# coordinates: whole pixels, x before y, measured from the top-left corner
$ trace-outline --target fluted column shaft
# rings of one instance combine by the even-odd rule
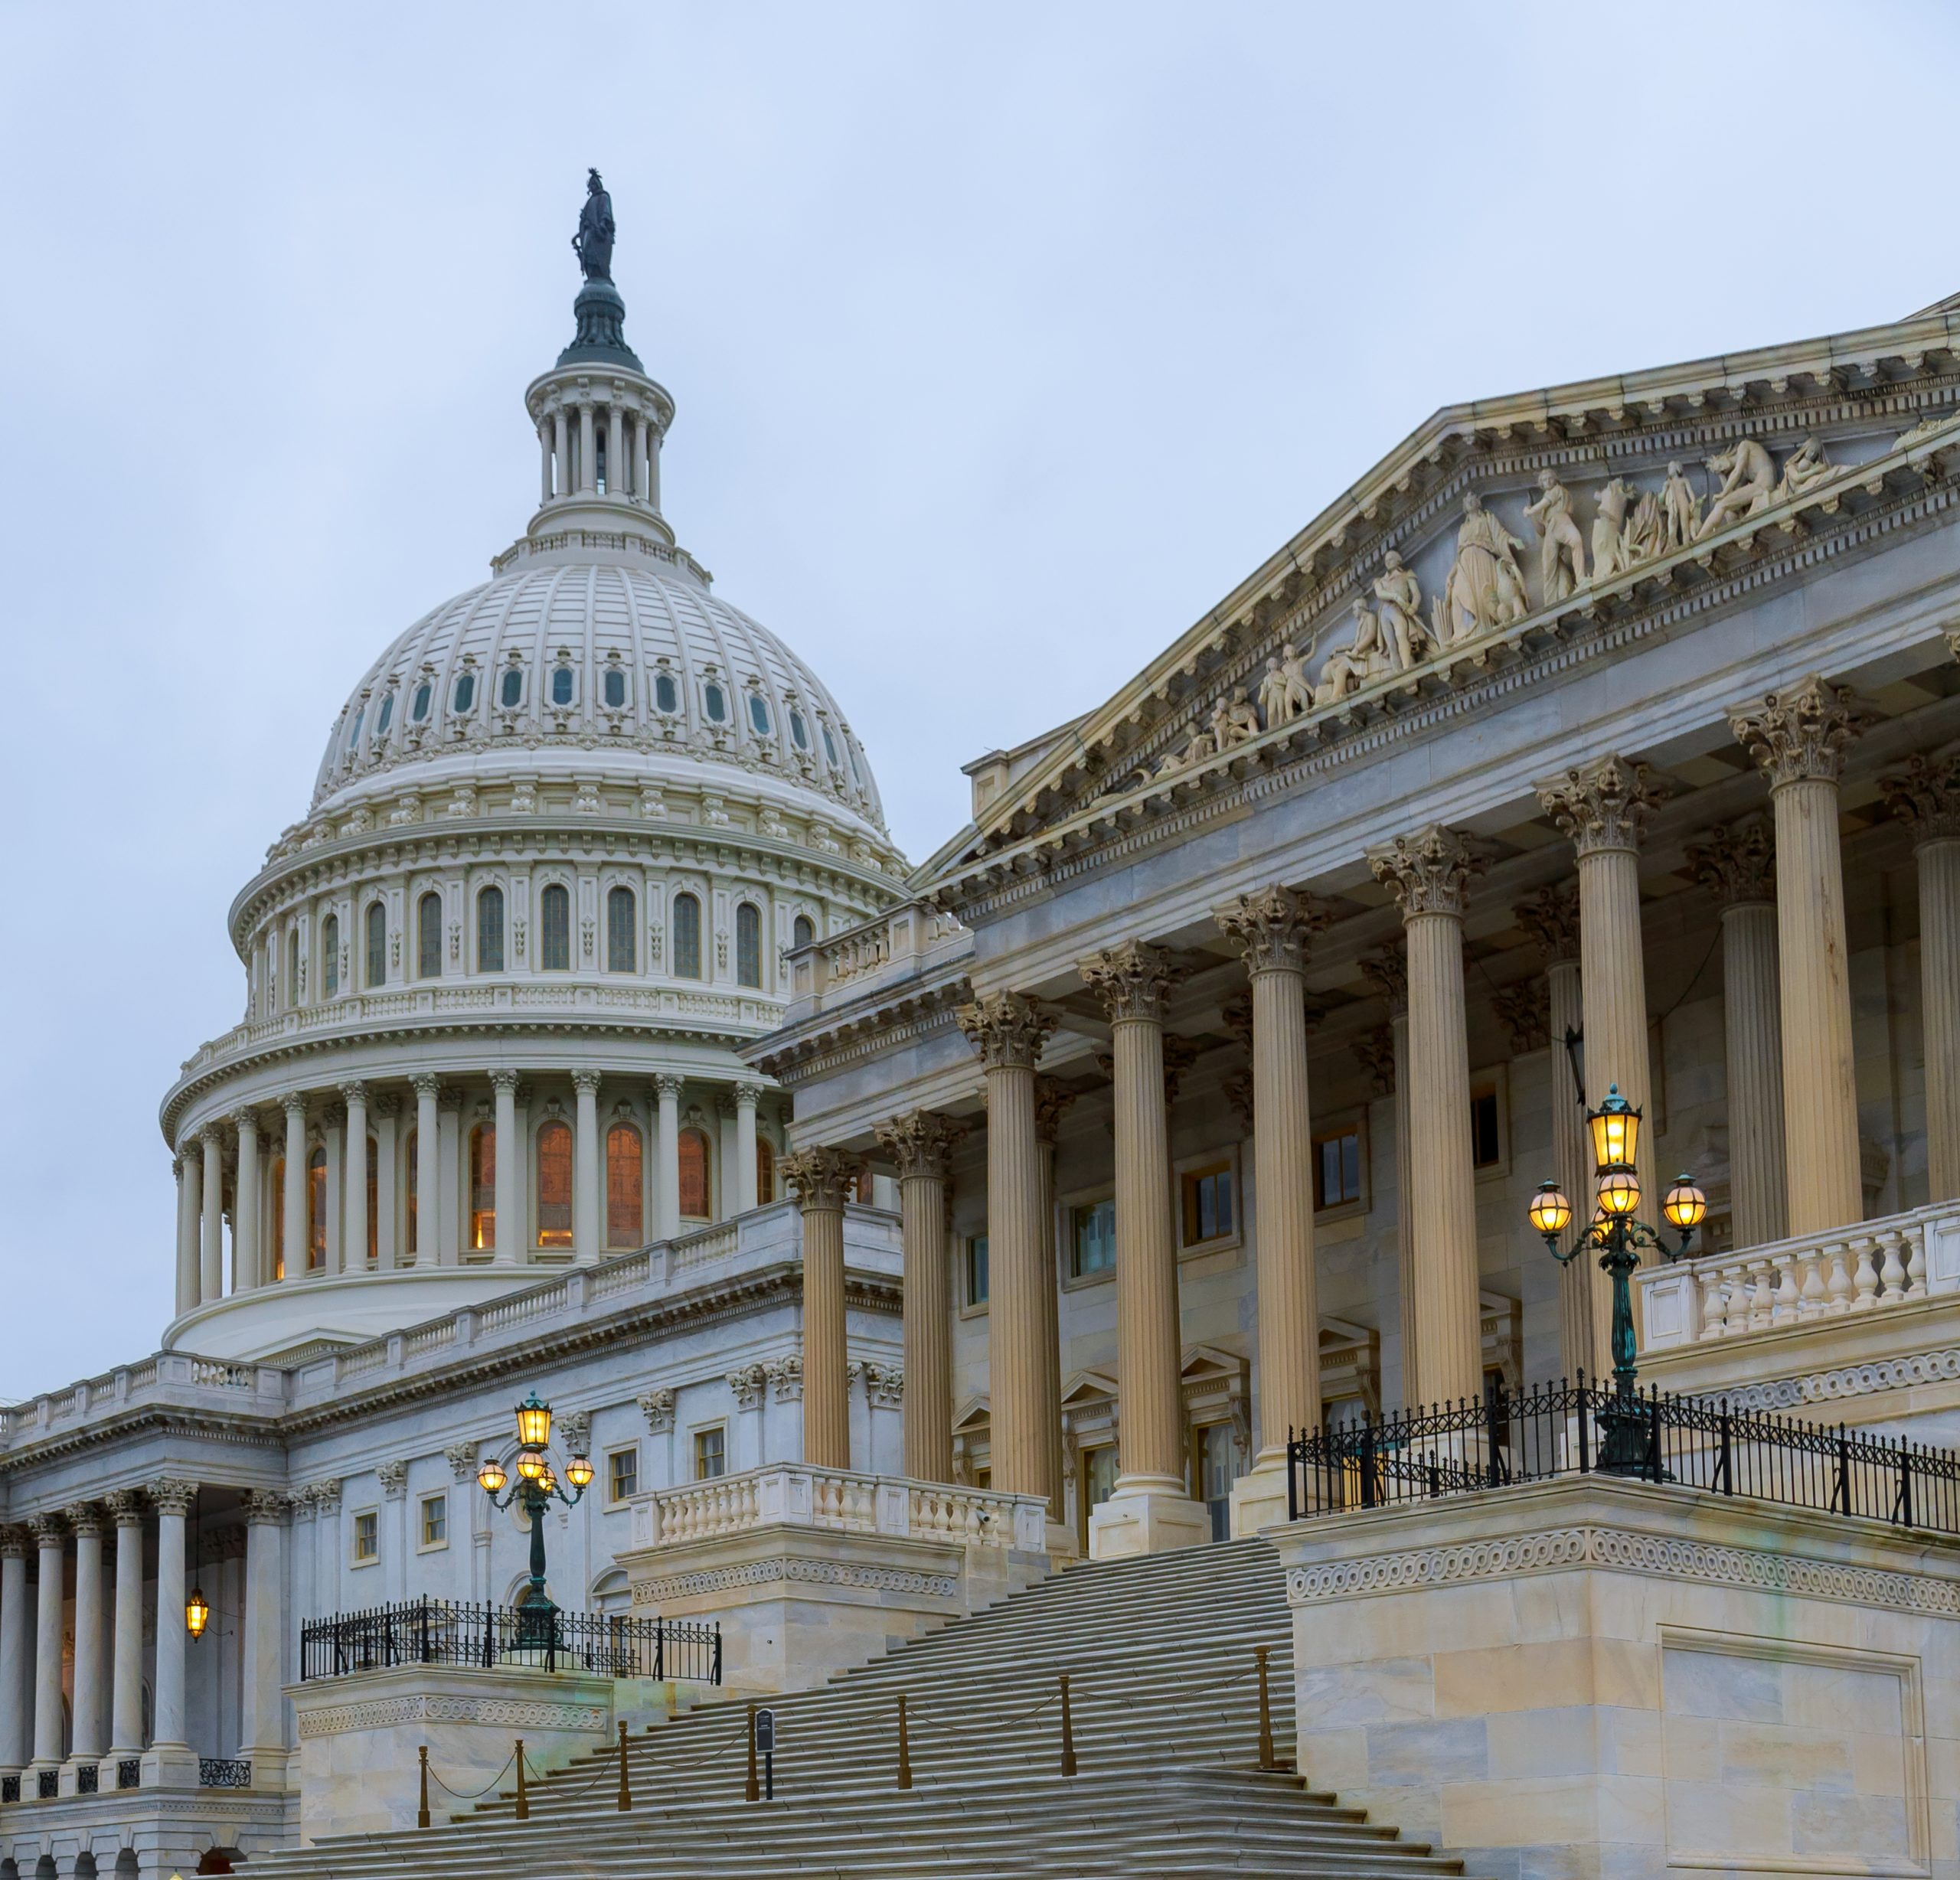
[[[1462,952],[1463,889],[1474,863],[1468,850],[1454,832],[1436,826],[1369,853],[1375,875],[1396,893],[1404,919],[1409,995],[1410,1168],[1417,1361],[1411,1402],[1428,1403],[1481,1395],[1481,1320]]]
[[[34,1719],[34,1764],[39,1767],[57,1768],[62,1761],[63,1717],[62,1690],[64,1610],[65,1601],[65,1535],[59,1521],[47,1518],[32,1523],[38,1552],[38,1591]]]
[[[668,1075],[655,1079],[657,1111],[656,1152],[658,1238],[666,1242],[677,1238],[680,1232],[679,1162],[679,1100],[682,1080]]]
[[[1039,1266],[1037,1288],[1037,1340],[1044,1369],[1043,1402],[1053,1407],[1053,1418],[1047,1433],[1049,1477],[1054,1485],[1052,1508],[1057,1521],[1064,1517],[1065,1475],[1061,1410],[1061,1368],[1059,1320],[1059,1276],[1057,1267],[1057,1206],[1055,1178],[1058,1134],[1061,1118],[1076,1096],[1052,1079],[1037,1074],[1034,1087],[1035,1126],[1038,1172],[1037,1227]]]
[[[560,498],[571,493],[572,487],[570,464],[570,438],[568,413],[562,405],[553,413],[554,448],[555,462],[555,494]]]
[[[1946,835],[1919,843],[1916,852],[1919,899],[1922,1001],[1926,1073],[1929,1199],[1939,1202],[1960,1197],[1960,836]]]
[[[399,1095],[390,1091],[376,1100],[375,1234],[377,1268],[386,1271],[397,1269],[402,1263],[399,1237],[401,1210],[397,1194],[400,1165],[399,1119],[401,1106]]]
[[[742,1213],[756,1207],[759,1203],[757,1168],[757,1110],[762,1092],[754,1085],[742,1084],[736,1086],[736,1122],[735,1192],[731,1213]]]
[[[75,1537],[75,1575],[73,1680],[70,1706],[70,1759],[80,1761],[100,1758],[108,1745],[103,1711],[105,1629],[101,1516],[93,1506],[70,1510],[69,1521]]]
[[[284,1183],[283,1196],[283,1255],[287,1280],[304,1277],[309,1255],[308,1226],[309,1178],[308,1167],[305,1102],[303,1095],[295,1092],[283,1099],[285,1121]]]
[[[258,1125],[256,1113],[244,1111],[234,1119],[237,1132],[237,1168],[234,1216],[234,1287],[240,1291],[256,1288],[265,1281],[260,1264],[260,1172]]]
[[[1725,1048],[1728,1082],[1733,1245],[1740,1248],[1781,1240],[1787,1233],[1788,1182],[1784,1137],[1785,1110],[1779,962],[1779,916],[1772,902],[1745,902],[1728,906],[1721,916],[1723,959]]]
[[[491,1073],[494,1093],[494,1257],[498,1264],[512,1264],[519,1258],[524,1235],[518,1218],[518,1179],[520,1152],[516,1123],[515,1093],[518,1077],[515,1070],[498,1070]],[[585,414],[589,430],[589,407]]]
[[[413,1079],[416,1104],[416,1222],[415,1261],[417,1266],[451,1264],[455,1257],[454,1249],[444,1245],[440,1231],[439,1180],[441,1163],[439,1106],[439,1080],[433,1075],[419,1075]]]
[[[579,455],[577,483],[580,491],[588,493],[596,491],[596,464],[594,407],[590,403],[582,403],[579,406]]]
[[[219,1126],[214,1122],[202,1131],[202,1214],[201,1237],[199,1292],[201,1302],[210,1303],[224,1297],[223,1268],[223,1148]]]
[[[184,1611],[186,1596],[185,1522],[191,1493],[188,1485],[159,1483],[152,1491],[157,1509],[158,1546],[153,1692],[152,1748],[188,1748],[185,1673],[187,1637]]]
[[[195,1147],[188,1145],[178,1154],[178,1204],[175,1302],[178,1315],[194,1309],[199,1302],[202,1166],[201,1154]]]
[[[115,1607],[112,1681],[110,1758],[137,1757],[142,1749],[143,1574],[143,1516],[140,1503],[134,1494],[124,1490],[109,1497],[116,1522]],[[4,1673],[0,1671],[0,1688],[4,1688]]]
[[[552,425],[549,418],[542,418],[538,421],[537,431],[541,448],[541,506],[549,502],[553,494],[552,478]]]
[[[28,1598],[26,1571],[27,1536],[24,1529],[16,1527],[0,1529],[0,1773],[16,1774],[26,1764],[30,1752],[29,1707],[26,1701],[28,1653]]]
[[[607,494],[616,495],[625,494],[629,478],[626,468],[623,410],[616,402],[609,407],[606,465]]]
[[[903,1272],[903,1473],[913,1479],[946,1482],[952,1480],[951,1301],[946,1199],[947,1154],[965,1131],[948,1119],[923,1110],[893,1119],[878,1130],[880,1144],[897,1164],[900,1190]]]
[[[858,1157],[825,1148],[802,1151],[786,1161],[784,1171],[801,1203],[803,1249],[802,1296],[802,1346],[804,1460],[814,1466],[848,1470],[851,1467],[844,1232],[844,1202],[854,1186],[861,1164]]]
[[[255,1784],[270,1787],[276,1766],[283,1767],[286,1751],[282,1689],[283,1569],[284,1503],[277,1494],[256,1492],[248,1496],[244,1611],[241,1634],[242,1680],[240,1754],[253,1761]]]
[[[575,1101],[573,1216],[573,1243],[576,1258],[592,1261],[599,1256],[603,1238],[600,1224],[600,1137],[597,1101],[600,1079],[596,1072],[580,1071],[573,1073]]]
[[[1399,1320],[1402,1337],[1402,1389],[1405,1400],[1412,1404],[1417,1401],[1413,1392],[1419,1366],[1416,1306],[1414,1219],[1412,1197],[1410,1025],[1406,996],[1399,1009],[1392,1013],[1390,1022],[1394,1082],[1395,1151],[1394,1167],[1396,1186]]]
[[[366,1085],[351,1082],[340,1087],[347,1111],[343,1163],[345,1188],[342,1211],[342,1252],[339,1270],[355,1272],[364,1271],[368,1254],[368,1146]]]

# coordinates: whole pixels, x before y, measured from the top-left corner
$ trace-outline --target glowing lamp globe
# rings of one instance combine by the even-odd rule
[[[583,1490],[593,1480],[594,1471],[590,1459],[582,1455],[573,1457],[567,1464],[567,1479],[575,1488]]]
[[[1671,1225],[1685,1232],[1699,1226],[1708,1211],[1706,1196],[1688,1174],[1681,1174],[1668,1191],[1663,1203],[1663,1213]]]
[[[1639,1205],[1640,1191],[1637,1176],[1630,1166],[1606,1169],[1598,1176],[1597,1196],[1602,1212],[1609,1218],[1630,1216]]]
[[[500,1463],[493,1458],[485,1461],[478,1472],[477,1479],[480,1487],[488,1493],[494,1495],[500,1492],[508,1483],[508,1475]]]
[[[194,1640],[201,1638],[207,1629],[211,1615],[211,1607],[199,1588],[194,1587],[188,1599],[185,1608],[185,1624],[189,1637]]]
[[[515,1466],[518,1475],[527,1481],[534,1483],[541,1482],[548,1472],[548,1466],[543,1454],[537,1450],[528,1448],[521,1451],[516,1459]]]
[[[518,1441],[526,1449],[542,1450],[548,1444],[553,1415],[549,1405],[540,1399],[534,1389],[515,1412]]]
[[[1630,1165],[1634,1162],[1642,1114],[1619,1095],[1616,1084],[1611,1085],[1607,1096],[1598,1110],[1589,1114],[1588,1121],[1592,1139],[1596,1165],[1601,1169],[1615,1165]]]
[[[1537,1232],[1553,1238],[1562,1233],[1572,1219],[1572,1209],[1568,1199],[1556,1183],[1548,1181],[1540,1185],[1528,1208],[1528,1218]]]

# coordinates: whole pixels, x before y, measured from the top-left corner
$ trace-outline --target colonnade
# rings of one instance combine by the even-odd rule
[[[22,1775],[24,1787],[51,1778],[60,1794],[76,1793],[80,1770],[95,1764],[102,1790],[118,1787],[119,1766],[141,1761],[141,1783],[195,1782],[197,1751],[189,1740],[186,1688],[188,1578],[185,1529],[198,1489],[189,1481],[160,1477],[142,1490],[124,1489],[0,1529],[0,1773]],[[282,1533],[286,1506],[283,1496],[254,1491],[246,1495],[246,1598],[241,1634],[243,1700],[238,1757],[253,1762],[255,1783],[276,1782],[284,1772]],[[144,1728],[145,1530],[153,1523],[156,1539],[151,1731],[146,1743]],[[74,1561],[72,1700],[64,1753],[63,1650],[70,1550]],[[31,1550],[37,1559],[38,1585],[30,1592],[26,1565]]]
[[[656,511],[659,506],[659,463],[662,432],[650,415],[612,401],[584,398],[570,403],[560,402],[538,419],[537,428],[541,448],[541,505],[574,495],[599,494],[597,442],[602,424],[606,436],[606,495],[639,499]]]
[[[490,1071],[488,1104],[435,1074],[416,1074],[395,1088],[373,1079],[351,1079],[326,1089],[289,1091],[278,1099],[277,1124],[269,1105],[247,1105],[181,1139],[175,1165],[178,1183],[176,1304],[179,1314],[226,1296],[225,1222],[232,1222],[231,1292],[320,1275],[433,1265],[452,1267],[472,1257],[507,1265],[536,1257],[528,1205],[536,1188],[531,1147],[537,1118],[531,1086],[516,1069]],[[665,1074],[632,1087],[645,1109],[619,1102],[627,1082],[580,1069],[568,1072],[574,1099],[564,1121],[573,1134],[570,1246],[550,1249],[584,1261],[624,1250],[606,1210],[606,1146],[609,1131],[623,1122],[642,1137],[651,1123],[651,1187],[632,1244],[674,1238],[682,1231],[682,1076]],[[708,1216],[722,1219],[756,1204],[760,1197],[758,1111],[763,1088],[746,1082],[719,1092],[707,1154]],[[469,1245],[469,1108],[475,1100],[493,1130],[495,1245],[479,1249]],[[283,1157],[284,1173],[276,1222],[267,1185],[276,1157]],[[406,1149],[411,1130],[416,1147],[411,1184]],[[324,1167],[316,1193],[310,1167],[316,1152]],[[602,1112],[602,1095],[616,1100],[615,1115]]]
[[[1864,1217],[1838,807],[1841,757],[1857,731],[1857,710],[1847,690],[1815,678],[1736,717],[1733,729],[1768,778],[1775,825],[1773,888],[1765,832],[1718,830],[1690,854],[1722,898],[1733,1190],[1738,1233],[1752,1241],[1843,1227]],[[1464,960],[1465,914],[1480,854],[1464,833],[1434,824],[1370,849],[1367,862],[1401,912],[1404,946],[1371,973],[1390,992],[1401,1145],[1405,1399],[1424,1403],[1480,1395],[1483,1369]],[[1081,979],[1102,1003],[1112,1038],[1120,1467],[1115,1493],[1092,1517],[1092,1551],[1150,1550],[1201,1538],[1202,1511],[1187,1497],[1180,1399],[1179,1305],[1165,1080],[1164,1007],[1182,970],[1170,952],[1131,940],[1081,961]],[[1249,1526],[1284,1503],[1283,1441],[1320,1418],[1305,973],[1311,937],[1324,919],[1308,896],[1275,883],[1217,910],[1218,928],[1244,958],[1251,985],[1256,1232],[1257,1455],[1233,1496]],[[994,991],[960,1013],[985,1079],[990,1278],[988,1378],[992,1487],[1060,1500],[1059,1352],[1047,1175],[1037,1125],[1037,1062],[1060,1014],[1034,997]],[[1554,1040],[1583,1034],[1586,1100],[1596,1106],[1610,1086],[1652,1115],[1638,858],[1660,788],[1646,765],[1609,754],[1538,785],[1541,805],[1571,843],[1577,884],[1534,895],[1517,912],[1545,950]],[[935,1112],[894,1117],[877,1132],[901,1180],[906,1275],[905,1467],[925,1480],[951,1477],[946,1159],[963,1126]],[[1960,1190],[1960,760],[1940,768],[1919,762],[1886,783],[1896,811],[1913,825],[1919,852],[1932,1193],[1943,1199]],[[809,1149],[786,1167],[805,1209],[808,1275],[822,1314],[806,1313],[804,1374],[812,1404],[843,1402],[841,1196],[858,1160],[838,1150]],[[1560,1304],[1566,1365],[1599,1374],[1610,1366],[1608,1293],[1590,1262],[1574,1262]],[[1593,1175],[1572,1066],[1554,1050],[1554,1173],[1589,1213]],[[809,1460],[849,1465],[841,1416],[808,1425]],[[1651,1128],[1636,1157],[1646,1211],[1661,1202]]]

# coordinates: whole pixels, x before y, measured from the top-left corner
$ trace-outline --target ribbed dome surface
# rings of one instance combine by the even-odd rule
[[[864,752],[831,695],[808,667],[760,624],[719,599],[687,568],[556,557],[519,566],[438,607],[400,636],[368,670],[340,712],[318,774],[314,805],[384,772],[393,781],[407,767],[471,752],[564,752],[567,766],[633,769],[638,754],[684,755],[768,775],[884,826],[877,787]]]

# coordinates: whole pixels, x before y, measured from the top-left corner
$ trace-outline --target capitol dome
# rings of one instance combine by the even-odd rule
[[[660,454],[675,408],[627,344],[609,253],[575,300],[576,338],[524,394],[540,452],[539,502],[522,537],[492,560],[491,579],[425,614],[374,660],[335,716],[306,816],[282,831],[230,910],[230,937],[245,972],[245,1009],[238,1024],[194,1052],[162,1105],[179,1183],[175,1311],[165,1343],[218,1359],[277,1358],[403,1328],[535,1281],[538,1268],[599,1261],[710,1227],[778,1199],[788,1106],[739,1052],[782,1022],[795,955],[890,907],[906,869],[886,831],[871,768],[837,700],[781,639],[712,593],[708,573],[678,543],[661,507]]]

